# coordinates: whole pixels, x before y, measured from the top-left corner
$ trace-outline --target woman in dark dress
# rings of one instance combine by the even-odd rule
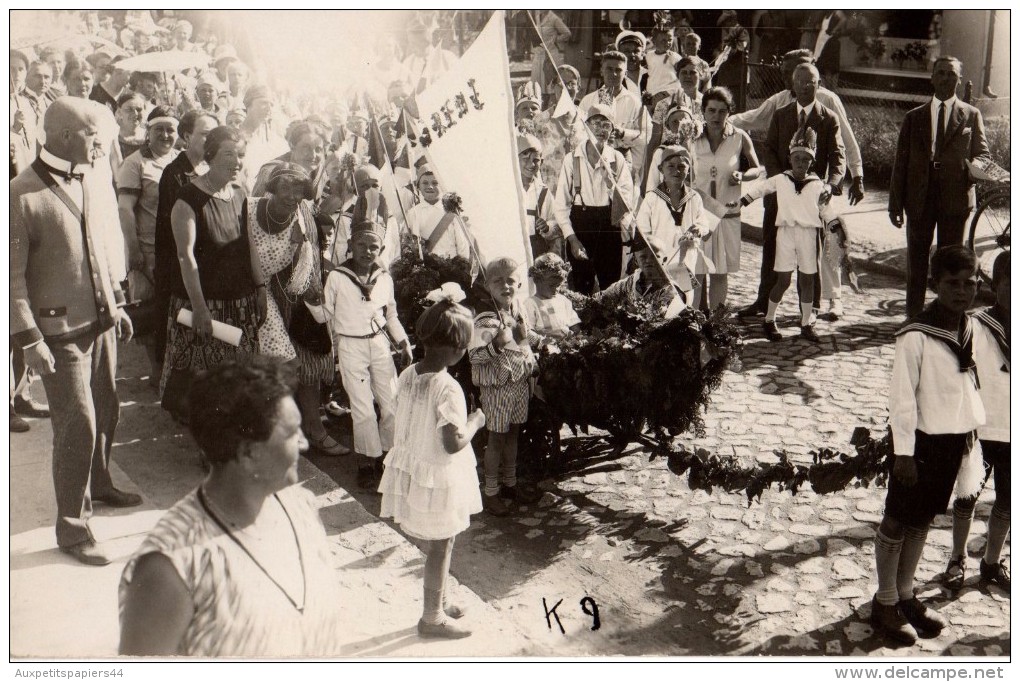
[[[187,390],[193,372],[259,352],[257,329],[265,318],[267,303],[266,282],[249,239],[244,191],[235,184],[243,167],[245,144],[238,132],[226,127],[217,127],[206,137],[204,157],[209,166],[208,171],[183,188],[170,214],[181,275],[171,283],[171,298],[166,356],[160,390],[163,406],[179,419],[186,419]],[[242,333],[239,345],[235,346],[212,338],[212,324],[214,320],[240,328]],[[192,311],[192,326],[187,327],[175,321],[182,308]]]

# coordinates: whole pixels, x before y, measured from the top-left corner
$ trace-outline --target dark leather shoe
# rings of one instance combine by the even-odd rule
[[[380,483],[381,477],[375,470],[375,463],[359,466],[357,471],[356,482],[359,489],[375,493]]]
[[[424,638],[435,638],[456,639],[465,638],[471,635],[471,631],[455,625],[448,621],[438,624],[430,624],[421,619],[417,626],[418,634]]]
[[[514,486],[503,486],[500,491],[499,495],[507,501],[526,505],[536,503],[542,496],[541,491],[530,490],[526,487],[519,484]]]
[[[813,325],[805,325],[801,327],[800,338],[809,341],[817,343],[821,341],[821,339],[815,330]]]
[[[966,577],[966,560],[964,556],[951,558],[944,573],[942,581],[944,586],[951,591],[957,591],[962,588]]]
[[[101,566],[110,564],[111,560],[107,555],[101,545],[94,540],[90,539],[74,545],[58,547],[60,551],[73,557],[83,564],[95,566]]]
[[[1006,566],[1004,560],[994,564],[987,564],[982,557],[979,565],[980,575],[980,582],[985,585],[989,584],[993,584],[997,585],[1008,593],[1010,592],[1011,586],[1009,569]]]
[[[100,502],[112,507],[119,508],[125,508],[137,506],[142,504],[143,500],[141,496],[136,494],[123,491],[114,488],[104,493],[92,496],[92,502]]]
[[[50,413],[48,407],[40,406],[35,404],[29,400],[17,396],[14,400],[14,409],[17,414],[24,417],[37,418],[50,418]]]
[[[898,605],[901,612],[906,619],[921,636],[936,637],[949,623],[936,611],[927,607],[916,596],[908,600],[901,599]]]
[[[768,340],[772,342],[779,342],[783,340],[783,336],[779,330],[778,325],[774,322],[765,322],[763,326],[763,333]]]
[[[876,597],[872,600],[871,623],[877,630],[902,643],[909,645],[916,644],[917,632],[901,611],[898,604],[894,605],[884,605],[878,602]]]
[[[23,433],[29,431],[31,427],[23,418],[11,411],[9,421],[9,430],[13,433]]]
[[[736,313],[739,318],[750,318],[764,315],[766,311],[763,307],[756,303],[752,303],[751,305],[738,309]]]
[[[490,496],[483,494],[483,508],[490,515],[498,517],[505,517],[510,513],[510,509],[499,494]]]

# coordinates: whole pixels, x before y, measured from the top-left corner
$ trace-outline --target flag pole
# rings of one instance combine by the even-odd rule
[[[375,131],[378,135],[386,162],[389,166],[390,173],[391,177],[395,177],[393,161],[389,154],[374,107],[366,91],[363,95],[364,103],[369,112],[371,120],[374,122]],[[398,191],[400,189],[394,182],[395,194],[397,203],[404,221],[405,229],[409,229],[406,213]]]
[[[619,190],[618,183],[604,157],[600,153],[599,158],[599,165],[604,168],[610,180],[615,194],[621,198],[632,217],[632,228],[634,232],[640,234],[646,243],[651,244],[647,237],[638,225],[635,212],[629,199]],[[550,63],[554,65],[554,70],[562,88],[566,90],[566,84],[562,77],[559,67],[540,32],[531,10],[527,9],[527,14],[540,40],[541,45]],[[658,257],[652,259],[660,273],[670,284],[674,295],[678,295],[679,288],[675,281],[666,270],[664,265]],[[594,144],[596,140],[586,120],[581,116],[581,121],[588,140]],[[578,110],[577,106],[570,102],[577,116]]]

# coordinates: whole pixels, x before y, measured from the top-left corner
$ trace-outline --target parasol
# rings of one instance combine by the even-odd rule
[[[84,43],[102,47],[113,56],[122,56],[130,54],[117,44],[97,36],[74,33],[61,33],[57,34],[47,31],[22,33],[11,38],[10,45],[11,49],[23,49],[58,43],[62,45],[78,45]]]
[[[118,68],[129,71],[148,72],[177,72],[195,68],[201,69],[207,67],[209,63],[209,55],[198,52],[186,52],[174,49],[160,52],[151,52],[124,59],[117,64]]]

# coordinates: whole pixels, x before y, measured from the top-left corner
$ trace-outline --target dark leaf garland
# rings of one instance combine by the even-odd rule
[[[754,501],[760,501],[761,495],[774,485],[779,491],[787,490],[794,494],[807,482],[816,494],[840,492],[850,486],[868,488],[871,484],[886,485],[890,473],[893,454],[891,435],[888,431],[879,439],[874,438],[866,427],[857,427],[849,441],[856,451],[854,456],[824,448],[810,452],[814,464],[807,466],[792,464],[785,452],[777,451],[779,463],[744,467],[737,458],[714,455],[703,449],[690,450],[682,445],[665,448],[668,469],[678,476],[686,474],[690,488],[710,492],[717,486],[730,493],[745,492],[749,505]],[[652,453],[651,459],[663,451]]]
[[[425,253],[423,262],[413,235],[404,234],[401,241],[401,257],[391,265],[390,271],[394,282],[394,289],[398,316],[407,333],[414,338],[414,325],[426,307],[425,295],[447,282],[457,282],[465,292],[469,290],[471,279],[470,263],[465,259],[460,257],[448,258]]]
[[[703,413],[725,370],[736,357],[740,342],[739,332],[726,318],[728,313],[722,309],[708,317],[689,308],[673,319],[663,320],[662,310],[649,302],[622,302],[617,298],[592,299],[575,293],[567,293],[581,320],[580,331],[542,350],[539,356],[540,384],[551,411],[576,432],[581,428],[594,427],[610,431],[616,438],[635,443],[647,431],[655,441],[666,444],[679,434],[690,432],[704,434]]]

